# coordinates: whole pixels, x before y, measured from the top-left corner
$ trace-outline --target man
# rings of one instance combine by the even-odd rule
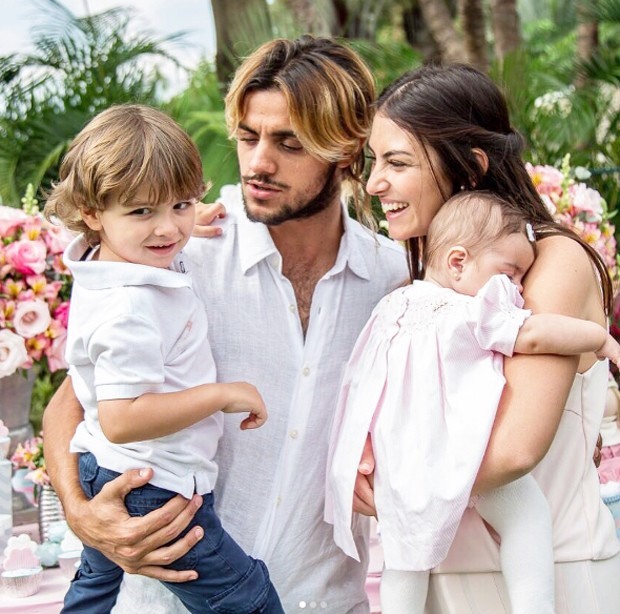
[[[330,426],[337,399],[341,373],[358,334],[379,299],[407,278],[404,254],[395,244],[377,236],[348,217],[340,199],[345,190],[359,198],[362,147],[370,127],[374,85],[368,69],[351,50],[333,41],[305,36],[295,41],[279,40],[267,43],[248,58],[238,70],[225,101],[229,134],[236,139],[243,195],[233,188],[222,196],[229,213],[220,239],[192,241],[189,247],[195,286],[208,311],[210,340],[221,381],[249,380],[259,388],[269,410],[268,424],[255,433],[240,432],[237,419],[227,420],[217,459],[220,471],[214,497],[223,525],[248,553],[265,561],[287,612],[293,613],[311,606],[336,614],[369,612],[364,587],[367,560],[359,563],[347,557],[334,545],[331,526],[323,522],[324,480]],[[161,547],[179,536],[201,499],[196,496],[189,502],[180,498],[145,518],[128,518],[122,502],[123,494],[148,480],[151,470],[128,472],[89,503],[82,493],[67,445],[82,414],[67,381],[50,404],[44,418],[48,467],[65,507],[69,523],[84,542],[95,545],[126,570],[170,581],[187,581],[195,572],[162,569],[203,536],[199,529],[168,546]],[[140,611],[155,585],[133,590],[130,603],[120,596],[126,610]],[[363,547],[366,536],[366,522],[360,518],[355,534]]]

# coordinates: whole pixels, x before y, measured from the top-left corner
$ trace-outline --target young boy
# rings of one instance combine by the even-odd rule
[[[95,117],[74,140],[61,166],[61,181],[55,186],[44,211],[49,219],[59,218],[69,229],[82,232],[68,247],[64,259],[74,276],[67,346],[67,359],[75,392],[85,410],[85,419],[77,428],[70,450],[79,453],[80,481],[87,496],[94,497],[106,483],[130,468],[149,465],[155,470],[150,484],[130,492],[124,502],[132,515],[144,515],[179,494],[189,498],[197,492],[205,501],[185,533],[198,524],[204,528],[204,538],[185,556],[173,563],[175,569],[196,569],[199,579],[182,584],[166,583],[191,612],[279,613],[283,611],[264,564],[246,555],[221,526],[213,508],[213,489],[218,473],[213,459],[223,427],[220,410],[229,413],[250,412],[240,425],[243,430],[262,427],[268,415],[260,393],[246,382],[216,384],[216,369],[207,339],[207,321],[203,306],[194,294],[181,250],[189,239],[194,224],[195,204],[204,194],[201,160],[194,143],[176,123],[158,110],[139,105],[114,106]],[[66,597],[63,612],[110,611],[115,603],[123,571],[96,550],[85,546],[80,567]]]

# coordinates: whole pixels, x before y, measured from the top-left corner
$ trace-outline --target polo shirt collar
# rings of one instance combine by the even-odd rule
[[[182,252],[176,256],[171,269],[166,269],[138,264],[92,260],[81,260],[90,248],[81,234],[71,242],[64,253],[63,259],[75,278],[82,286],[92,290],[98,290],[123,286],[132,286],[153,285],[172,288],[191,287],[192,283]]]

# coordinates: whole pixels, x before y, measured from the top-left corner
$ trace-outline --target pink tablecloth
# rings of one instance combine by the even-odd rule
[[[69,581],[59,569],[46,569],[43,573],[43,578],[41,587],[37,593],[29,597],[17,598],[10,598],[0,586],[0,614],[58,614],[61,610],[64,597],[69,585]]]
[[[21,598],[9,598],[0,586],[0,614],[58,614],[61,610],[64,597],[70,582],[58,568],[53,569],[46,569],[43,573],[43,581],[40,590],[33,596]],[[380,578],[383,561],[381,546],[376,534],[376,528],[373,523],[371,535],[369,573],[366,585],[366,590],[369,597],[371,614],[380,614],[379,589]],[[23,526],[15,533],[27,532],[31,527]]]

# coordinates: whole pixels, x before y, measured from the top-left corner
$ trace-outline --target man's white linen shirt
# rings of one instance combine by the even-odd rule
[[[392,241],[377,236],[344,214],[344,232],[335,264],[318,283],[313,294],[308,329],[304,338],[292,284],[281,272],[282,260],[265,225],[248,221],[243,211],[239,187],[227,187],[220,198],[228,212],[220,239],[192,239],[185,250],[190,257],[195,289],[206,305],[209,322],[209,338],[218,369],[218,381],[246,380],[257,386],[265,401],[270,416],[263,427],[249,433],[239,431],[238,420],[224,415],[224,433],[216,457],[221,472],[215,491],[216,508],[225,528],[247,553],[264,560],[287,613],[314,611],[336,614],[369,612],[364,588],[368,560],[358,562],[344,555],[333,541],[333,527],[323,521],[326,465],[331,424],[336,405],[342,373],[356,339],[378,301],[407,279],[406,259],[402,248]],[[139,605],[132,596],[131,606],[157,607],[150,583],[148,591],[137,587],[145,582],[126,575],[126,585],[134,584],[134,594],[141,594]],[[356,535],[360,551],[366,551],[367,521],[358,517]],[[170,607],[157,612],[180,611]],[[130,605],[119,611],[131,612]]]
[[[85,419],[78,427],[71,443],[71,452],[92,452],[100,466],[119,472],[134,468],[149,466],[155,469],[151,484],[190,497],[195,492],[202,494],[212,492],[217,476],[217,465],[213,459],[222,431],[222,413],[218,412],[185,429],[160,438],[123,444],[112,444],[103,434],[98,417],[97,403],[102,400],[136,398],[143,394],[173,392],[216,381],[215,364],[207,340],[207,320],[203,305],[192,289],[192,281],[180,256],[174,262],[179,271],[129,263],[88,260],[80,261],[88,246],[82,237],[78,237],[66,249],[64,260],[74,277],[72,292],[66,355],[74,390],[85,411]]]

